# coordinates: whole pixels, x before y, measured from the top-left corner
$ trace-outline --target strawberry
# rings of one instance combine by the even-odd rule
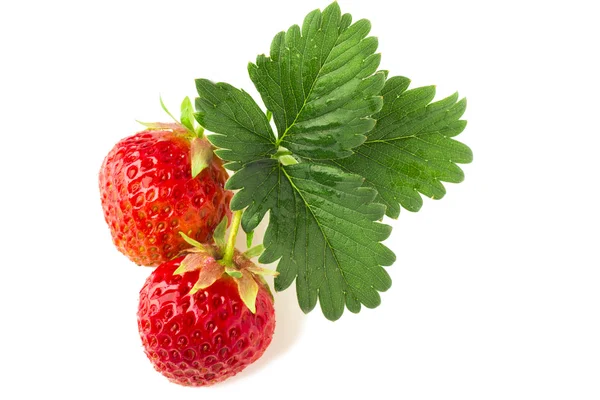
[[[180,123],[150,124],[151,128],[124,139],[117,143],[105,158],[99,174],[99,185],[105,220],[109,226],[113,241],[118,249],[138,265],[157,266],[176,256],[186,245],[184,240],[178,235],[180,231],[201,242],[207,241],[223,216],[230,215],[229,204],[231,193],[223,188],[228,176],[219,159],[212,156],[212,149],[206,138],[195,136]],[[202,164],[198,175],[193,178],[191,173],[192,149]]]
[[[145,352],[155,369],[173,382],[187,386],[209,386],[233,376],[261,357],[271,341],[275,325],[273,298],[260,274],[273,272],[258,267],[243,254],[235,251],[229,262],[217,259],[220,253],[215,246],[205,246],[195,243],[196,247],[186,256],[181,256],[163,264],[151,273],[140,292],[138,315],[138,328]],[[191,244],[195,242],[186,237]]]

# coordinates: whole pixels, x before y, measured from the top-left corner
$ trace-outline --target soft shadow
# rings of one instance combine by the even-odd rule
[[[282,292],[275,293],[276,327],[272,342],[262,358],[258,362],[262,360],[266,362],[274,359],[287,352],[299,338],[304,326],[306,317],[299,307],[296,295],[295,285]]]

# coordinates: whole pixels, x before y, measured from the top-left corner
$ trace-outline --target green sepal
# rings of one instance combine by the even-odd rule
[[[159,96],[160,103],[161,107],[173,120],[179,124],[180,123],[170,112],[167,108],[163,101],[162,96]]]
[[[194,123],[195,120],[194,115],[195,111],[192,103],[189,97],[185,97],[181,105],[181,116],[180,120],[182,125],[186,127],[190,132],[196,133]]]
[[[251,272],[245,270],[241,271],[242,277],[238,278],[234,278],[237,284],[240,297],[244,303],[252,313],[256,313],[256,300],[259,288],[258,284],[254,278]]]
[[[208,249],[203,245],[199,242],[191,238],[184,233],[180,231],[179,233],[182,238],[183,238],[185,242],[197,249],[201,250],[202,252],[209,253]]]
[[[205,263],[200,270],[199,278],[192,288],[189,293],[191,295],[195,294],[198,290],[204,289],[210,286],[223,275],[225,271],[225,267],[218,263],[219,262],[211,262]]]
[[[173,273],[173,275],[182,275],[188,272],[194,271],[200,268],[202,260],[206,258],[206,255],[202,254],[194,253],[190,253],[183,259],[179,266]]]
[[[151,130],[171,130],[175,131],[182,130],[182,126],[178,123],[174,123],[170,122],[171,123],[155,122],[145,122],[137,120],[135,121],[142,125]]]
[[[244,251],[244,256],[248,258],[249,259],[260,256],[264,251],[265,248],[263,244],[259,244],[259,245],[249,248],[245,253]]]
[[[225,237],[228,224],[228,217],[225,215],[215,229],[213,235],[213,239],[215,243],[218,247],[221,252],[225,248],[226,244],[226,237]]]
[[[206,168],[207,168],[212,160],[213,154],[213,149],[211,144],[204,138],[194,137],[191,141],[191,160],[192,178],[195,178],[201,172]]]
[[[242,273],[238,270],[234,268],[226,266],[225,269],[225,273],[232,277],[233,278],[240,278],[242,277]]]
[[[280,274],[277,271],[264,268],[255,265],[253,266],[248,266],[247,270],[258,276],[277,276]]]

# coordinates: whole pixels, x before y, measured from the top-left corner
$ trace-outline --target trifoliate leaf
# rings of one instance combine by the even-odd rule
[[[258,159],[268,157],[277,151],[276,140],[266,116],[248,94],[225,83],[214,83],[204,79],[197,79],[196,84],[199,96],[196,100],[196,108],[198,112],[196,116],[197,121],[208,130],[215,133],[207,136],[211,143],[218,148],[215,152],[220,158],[229,162],[224,166],[235,171],[246,163]]]
[[[360,20],[352,25],[349,13],[342,16],[338,3],[333,3],[323,11],[316,10],[307,15],[301,28],[297,25],[277,34],[271,45],[270,56],[261,55],[257,57],[256,64],[249,64],[249,73],[268,110],[272,111],[278,133],[278,144],[290,149],[295,155],[315,159],[329,159],[352,155],[351,149],[361,144],[376,122],[369,117],[381,109],[382,101],[379,93],[386,79],[383,73],[375,73],[380,61],[380,54],[375,54],[378,44],[376,37],[367,37],[371,27],[368,20]]]
[[[353,24],[349,14],[342,15],[336,2],[322,12],[315,10],[307,16],[302,27],[294,26],[276,36],[272,43],[269,56],[262,55],[247,69],[266,106],[267,116],[247,93],[224,83],[215,83],[202,79],[197,80],[196,120],[215,133],[208,138],[218,149],[216,153],[235,174],[227,181],[226,188],[238,190],[231,202],[231,210],[244,210],[241,223],[246,232],[253,232],[269,211],[269,221],[264,240],[265,252],[258,258],[261,263],[278,262],[275,289],[284,290],[295,281],[300,306],[307,313],[319,302],[324,315],[331,320],[339,319],[346,307],[352,312],[359,312],[362,305],[375,308],[380,302],[379,293],[388,289],[392,283],[383,266],[392,265],[396,256],[380,242],[389,237],[390,227],[379,222],[385,214],[397,218],[401,206],[415,212],[421,205],[420,193],[436,198],[443,196],[442,181],[459,182],[463,173],[455,164],[471,161],[469,148],[449,138],[461,133],[466,122],[460,120],[466,103],[455,95],[432,104],[433,87],[407,91],[407,78],[388,78],[385,71],[376,72],[379,62],[376,38],[367,37],[371,24],[363,19]],[[277,138],[269,123],[271,115],[277,130]]]
[[[225,248],[226,244],[226,237],[225,237],[227,229],[228,223],[228,217],[224,216],[213,232],[213,239],[215,243],[221,251]]]
[[[377,119],[377,125],[368,135],[366,142],[354,150],[355,154],[347,158],[332,161],[332,163],[349,172],[360,174],[365,178],[365,185],[373,187],[379,192],[376,201],[387,205],[386,215],[397,219],[401,206],[410,211],[418,211],[422,205],[420,193],[435,200],[444,197],[445,189],[441,182],[460,183],[464,178],[463,171],[455,164],[460,163],[468,163],[472,161],[472,152],[468,147],[452,138],[462,132],[466,125],[466,121],[460,119],[466,109],[466,99],[458,100],[457,94],[430,104],[436,94],[433,86],[407,90],[410,80],[401,76],[388,79],[381,93],[384,99],[383,109],[373,117]]]
[[[368,307],[376,307],[380,302],[378,291],[386,291],[392,283],[382,265],[391,265],[395,259],[394,254],[380,243],[390,235],[391,227],[377,222],[384,216],[385,206],[372,202],[376,195],[376,190],[362,186],[364,180],[357,175],[346,173],[335,167],[308,163],[302,163],[286,166],[273,159],[251,162],[233,175],[226,184],[227,189],[241,189],[233,198],[231,204],[232,211],[246,208],[242,218],[242,227],[248,232],[253,230],[263,218],[266,212],[270,211],[269,222],[264,241],[266,250],[258,260],[262,263],[269,263],[279,260],[277,269],[280,274],[275,280],[275,287],[277,291],[285,290],[295,279],[299,303],[303,311],[308,312],[314,308],[318,299],[324,314],[328,319],[335,320],[341,316],[345,306],[352,312],[358,312],[362,303]]]

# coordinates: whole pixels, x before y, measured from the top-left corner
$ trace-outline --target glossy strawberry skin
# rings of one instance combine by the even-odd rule
[[[207,242],[211,237],[214,229],[227,213],[230,217],[229,204],[231,193],[223,188],[228,176],[217,157],[213,157],[211,164],[195,178],[191,178],[190,141],[184,137],[185,129],[180,131],[164,130],[149,130],[140,132],[117,143],[104,160],[99,175],[99,186],[105,219],[110,229],[113,242],[119,250],[138,265],[156,266],[171,259],[187,246],[179,234],[180,230],[200,242]]]
[[[271,295],[264,286],[260,285],[256,303],[256,314],[252,313],[241,300],[234,280],[226,275],[208,287],[190,296],[189,292],[199,276],[198,270],[175,276],[173,272],[177,269],[184,257],[180,257],[158,267],[149,277],[140,292],[138,315],[138,327],[145,352],[155,369],[173,382],[187,386],[208,386],[224,380],[236,374],[261,357],[271,341],[275,326],[275,316]]]

